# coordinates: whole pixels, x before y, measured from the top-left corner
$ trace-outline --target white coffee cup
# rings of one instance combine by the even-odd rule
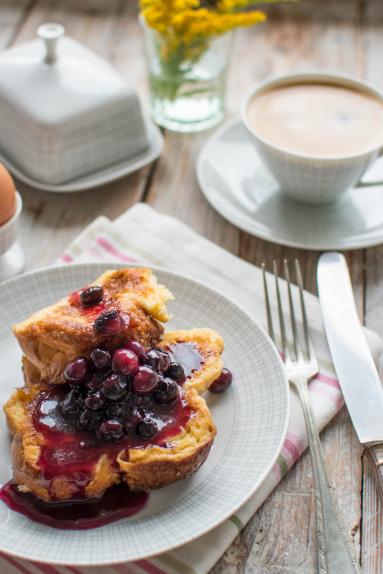
[[[254,88],[246,98],[242,107],[242,119],[260,156],[264,163],[280,184],[280,192],[295,200],[308,204],[320,205],[336,201],[349,189],[356,186],[375,185],[383,182],[364,183],[360,181],[363,175],[380,154],[383,146],[383,140],[379,146],[360,153],[327,157],[317,157],[284,150],[260,137],[249,122],[247,110],[250,102],[258,95],[272,88],[288,85],[311,83],[323,83],[355,89],[378,98],[383,102],[383,95],[378,89],[351,76],[327,72],[312,71],[283,75],[261,83]]]

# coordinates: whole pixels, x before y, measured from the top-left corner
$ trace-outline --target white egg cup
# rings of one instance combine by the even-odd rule
[[[20,194],[16,191],[16,210],[11,219],[4,224],[0,226],[0,281],[3,281],[19,274],[23,271],[25,264],[25,255],[23,250],[17,240],[18,222],[22,209],[22,200]]]

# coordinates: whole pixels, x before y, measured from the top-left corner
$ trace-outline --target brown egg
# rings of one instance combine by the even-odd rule
[[[16,208],[16,191],[14,182],[10,174],[3,164],[0,164],[0,225],[2,225],[12,218],[15,212]]]

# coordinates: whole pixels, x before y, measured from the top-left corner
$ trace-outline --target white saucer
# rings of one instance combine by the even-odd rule
[[[307,206],[282,197],[278,190],[278,184],[263,165],[241,121],[237,119],[219,129],[206,143],[200,153],[197,164],[197,175],[200,186],[208,201],[223,217],[241,229],[253,235],[272,242],[298,248],[318,250],[341,250],[363,248],[383,243],[383,212],[382,207],[383,185],[355,188],[349,191],[338,203],[326,206]],[[383,159],[376,162],[369,172],[365,174],[363,181],[368,182],[382,178]]]
[[[82,177],[70,181],[64,184],[56,185],[47,184],[33,179],[21,171],[10,160],[0,153],[0,163],[3,163],[16,178],[34,188],[45,191],[57,193],[78,192],[97,187],[106,184],[123,177],[149,164],[158,158],[162,151],[163,147],[163,138],[161,132],[152,122],[148,122],[147,127],[149,134],[149,147],[143,152],[133,157]]]

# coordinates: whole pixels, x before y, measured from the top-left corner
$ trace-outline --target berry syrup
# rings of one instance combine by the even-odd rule
[[[195,344],[190,342],[178,342],[175,344],[170,345],[168,349],[173,361],[174,361],[182,365],[184,370],[186,379],[190,378],[194,372],[199,370],[203,364],[203,358],[199,352]]]
[[[71,293],[68,298],[69,305],[76,308],[83,315],[94,317],[100,316],[99,315],[111,306],[111,303],[107,301],[102,301],[98,304],[93,306],[85,307],[82,305],[80,297],[82,289]]]
[[[170,346],[168,351],[174,360],[180,363],[184,369],[185,377],[180,383],[179,393],[173,404],[158,404],[152,396],[134,397],[139,406],[156,426],[158,433],[150,439],[146,439],[133,431],[128,432],[123,439],[117,442],[106,441],[87,431],[79,430],[76,416],[63,412],[60,405],[70,389],[69,385],[61,385],[50,389],[40,394],[32,405],[32,416],[34,427],[44,438],[39,461],[41,472],[41,485],[51,491],[53,481],[61,477],[70,483],[74,493],[68,501],[43,502],[32,494],[19,492],[16,485],[11,481],[0,490],[0,499],[13,509],[36,521],[53,527],[65,529],[86,529],[104,525],[134,514],[143,508],[147,501],[149,494],[131,492],[125,483],[109,488],[101,499],[90,499],[86,497],[86,488],[93,477],[95,466],[103,454],[108,456],[112,466],[117,466],[117,456],[128,459],[130,449],[156,445],[172,449],[172,438],[180,433],[192,416],[192,412],[185,399],[182,384],[195,371],[200,369],[203,363],[203,359],[194,343],[180,342]]]
[[[143,509],[147,502],[149,494],[142,492],[131,492],[125,483],[121,483],[108,489],[102,498],[97,499],[73,500],[66,502],[45,502],[30,493],[21,493],[14,482],[10,481],[0,490],[0,498],[9,508],[20,513],[34,521],[56,528],[66,530],[70,529],[81,530],[99,527],[133,515]]]
[[[172,437],[180,433],[191,416],[191,411],[181,394],[173,405],[164,407],[149,400],[144,409],[151,417],[159,429],[158,434],[150,440],[146,440],[132,432],[121,441],[116,443],[104,441],[89,433],[77,430],[75,419],[63,415],[59,407],[59,403],[66,390],[63,386],[58,390],[54,389],[38,400],[34,407],[33,414],[34,426],[44,437],[44,445],[41,449],[39,464],[42,472],[42,484],[49,489],[53,479],[62,476],[75,485],[77,492],[77,497],[85,496],[85,488],[92,477],[95,464],[103,454],[107,454],[112,464],[116,463],[117,456],[123,451],[123,458],[127,457],[129,449],[136,448],[143,448],[149,445],[157,445],[170,448],[169,443]]]

